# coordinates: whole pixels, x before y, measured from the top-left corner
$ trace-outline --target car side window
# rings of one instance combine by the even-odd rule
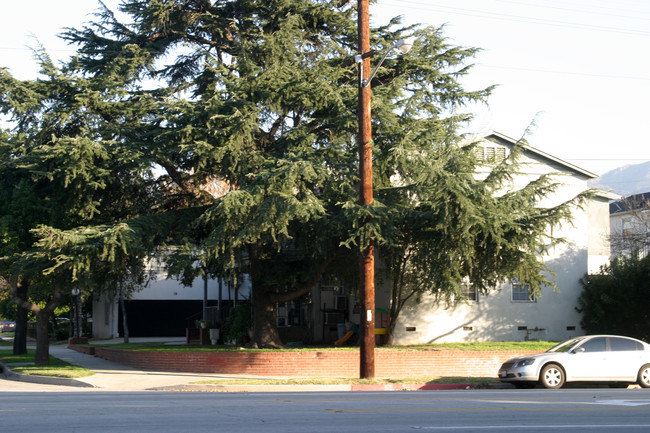
[[[594,338],[587,341],[580,346],[580,348],[583,348],[585,352],[589,353],[594,352],[602,352],[606,351],[606,339],[603,337],[597,337],[599,338]]]
[[[642,350],[640,346],[636,341],[623,338],[610,338],[610,351],[631,351]]]

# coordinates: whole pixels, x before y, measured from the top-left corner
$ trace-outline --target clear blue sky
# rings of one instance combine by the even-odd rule
[[[476,66],[464,83],[467,88],[480,88],[493,84],[499,85],[487,107],[472,107],[477,119],[470,129],[476,132],[492,129],[518,139],[534,118],[537,124],[528,140],[530,144],[599,175],[624,164],[636,164],[650,160],[650,140],[647,132],[650,114],[650,0],[619,0],[615,2],[600,0],[380,0],[370,8],[374,24],[386,23],[391,16],[402,15],[406,22],[437,26],[446,24],[445,34],[453,44],[483,48],[474,62]],[[37,70],[29,48],[36,45],[35,36],[54,57],[63,59],[73,52],[55,37],[65,26],[77,26],[88,20],[98,4],[95,0],[31,0],[15,2],[5,1],[0,19],[0,66],[8,67],[16,78],[35,78]],[[119,0],[105,0],[107,5],[114,6]]]

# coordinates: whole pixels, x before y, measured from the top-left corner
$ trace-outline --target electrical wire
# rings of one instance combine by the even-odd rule
[[[520,22],[524,23],[567,28],[588,30],[640,36],[646,37],[650,37],[650,31],[590,24],[586,24],[569,21],[563,21],[555,19],[549,19],[481,10],[448,6],[437,3],[428,3],[413,1],[401,1],[397,3],[389,1],[380,1],[380,5],[398,7],[405,10],[415,10],[435,12],[443,12],[451,14],[476,17],[511,22]],[[533,5],[526,4],[528,7]],[[640,20],[646,20],[644,17]]]

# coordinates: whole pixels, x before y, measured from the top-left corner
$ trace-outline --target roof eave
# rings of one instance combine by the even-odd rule
[[[599,177],[598,175],[552,155],[534,147],[524,143],[521,143],[521,140],[518,140],[496,131],[491,130],[484,133],[477,135],[476,138],[481,139],[485,139],[491,136],[495,137],[503,141],[508,142],[512,145],[521,145],[525,150],[555,163],[563,166],[586,177],[594,179]]]

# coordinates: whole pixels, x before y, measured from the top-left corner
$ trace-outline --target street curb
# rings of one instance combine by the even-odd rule
[[[419,384],[399,383],[394,384],[359,384],[351,385],[351,391],[406,391],[429,390],[468,390],[476,388],[473,384],[466,383],[464,384],[429,384],[423,383]]]
[[[345,384],[323,385],[262,385],[228,384],[192,384],[151,388],[150,390],[157,391],[202,392],[355,392],[408,391],[431,390],[465,390],[476,389],[476,385],[471,384],[402,384]]]
[[[483,388],[500,389],[508,386],[500,383],[480,384],[465,383],[451,384],[405,383],[381,384],[336,384],[314,385],[271,384],[267,385],[261,384],[252,385],[244,384],[224,384],[190,384],[155,387],[146,390],[151,391],[184,392],[239,392],[243,393],[262,392],[370,392],[397,391],[424,391],[447,390],[471,390]],[[0,377],[9,380],[48,385],[93,388],[98,388],[91,384],[76,379],[55,377],[19,374],[14,372],[4,364],[0,363]]]
[[[8,380],[49,385],[53,385],[77,387],[87,387],[94,388],[94,386],[90,384],[74,379],[70,378],[55,377],[49,376],[27,375],[13,372],[6,364],[0,363],[2,368],[1,373],[2,377]]]
[[[293,384],[230,384],[226,381],[218,384],[205,384],[195,383],[147,388],[148,391],[205,392],[239,392],[243,393],[262,392],[356,392],[410,391],[462,390],[512,388],[512,385],[497,382],[491,383],[459,383],[451,384],[417,383],[364,384],[325,384],[315,385],[303,384],[299,385]],[[44,376],[28,375],[16,373],[0,361],[0,377],[9,380],[40,384],[100,389],[102,388],[78,379]]]
[[[248,393],[253,392],[323,392],[327,391],[336,392],[343,392],[350,391],[350,385],[262,385],[228,384],[187,384],[185,385],[171,386],[151,388],[148,390],[155,391],[199,392],[244,392]]]

